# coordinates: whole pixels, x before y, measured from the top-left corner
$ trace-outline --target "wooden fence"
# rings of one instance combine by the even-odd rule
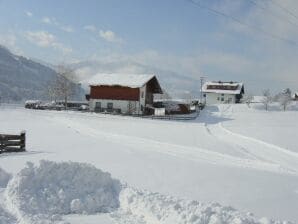
[[[21,152],[25,151],[26,133],[22,131],[20,135],[1,134],[0,135],[0,154],[4,152]]]
[[[197,111],[189,114],[181,114],[171,115],[157,116],[153,115],[149,117],[153,119],[168,120],[194,120],[199,116],[200,112],[201,111]]]

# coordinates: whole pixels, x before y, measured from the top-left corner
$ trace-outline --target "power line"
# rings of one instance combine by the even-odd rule
[[[264,34],[265,35],[277,40],[281,41],[294,45],[298,47],[298,43],[294,41],[280,36],[269,32],[257,26],[256,26],[246,23],[235,17],[227,14],[218,10],[212,8],[206,5],[203,5],[193,0],[186,0],[188,1],[197,7],[205,9],[219,16],[221,16],[231,20],[242,25],[258,31]]]
[[[271,16],[276,18],[282,21],[285,21],[292,25],[296,26],[297,28],[298,26],[298,24],[294,22],[293,22],[290,20],[280,16],[280,15],[277,14],[273,12],[266,7],[262,6],[259,4],[254,0],[247,0],[256,6],[257,7],[263,10],[263,11],[267,11]],[[274,0],[270,0],[272,1]]]
[[[298,16],[297,16],[291,11],[285,7],[273,0],[270,0],[272,3],[284,11],[288,14],[297,19],[298,21]]]

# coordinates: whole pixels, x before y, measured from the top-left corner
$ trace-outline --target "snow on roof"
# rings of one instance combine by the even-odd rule
[[[138,88],[143,86],[149,81],[156,76],[152,74],[98,74],[94,76],[89,80],[88,79],[88,84],[91,86],[123,86],[133,88]]]
[[[202,91],[205,93],[214,93],[231,94],[240,94],[243,86],[243,83],[237,82],[217,82],[211,81],[213,82],[205,82],[203,86],[202,87]],[[210,88],[211,85],[214,88]],[[227,89],[224,89],[225,88]]]

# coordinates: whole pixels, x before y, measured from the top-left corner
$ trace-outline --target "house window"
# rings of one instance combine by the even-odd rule
[[[143,105],[141,105],[141,111],[145,110],[144,109]]]
[[[217,97],[218,102],[220,99],[220,97]]]
[[[95,108],[101,108],[101,102],[96,102],[95,104]]]
[[[221,96],[224,96],[224,94],[221,94]]]
[[[223,98],[222,96],[221,101],[224,101],[224,97]]]
[[[144,92],[142,90],[141,94],[141,98],[144,98]]]
[[[107,103],[107,109],[113,109],[113,103]]]

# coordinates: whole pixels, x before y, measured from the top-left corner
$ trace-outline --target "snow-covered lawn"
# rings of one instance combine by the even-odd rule
[[[172,219],[158,218],[164,215],[183,220],[179,215],[184,212],[195,215],[204,208],[211,207],[220,211],[225,210],[229,215],[245,218],[248,212],[253,212],[256,220],[265,216],[271,218],[298,222],[298,150],[297,146],[298,112],[294,111],[285,112],[279,111],[267,112],[242,105],[224,105],[206,108],[196,121],[167,121],[74,112],[37,111],[7,105],[0,107],[0,133],[17,133],[23,130],[27,131],[27,153],[0,154],[0,168],[15,175],[26,166],[27,161],[39,164],[39,160],[85,162],[111,174],[113,178],[119,179],[125,188],[119,195],[120,202],[126,203],[125,208],[130,210],[131,216],[124,215],[120,212],[110,216],[106,214],[89,216],[79,215],[64,216],[64,219],[71,223],[107,223],[133,223],[133,219],[138,223],[175,223]],[[16,216],[6,210],[9,205],[5,201],[5,190],[1,190],[0,203],[0,224],[2,214],[13,223]],[[239,210],[242,215],[237,214],[215,203],[213,207],[208,203],[216,202],[224,206],[231,206]],[[198,209],[187,200],[195,200],[204,204]],[[188,217],[188,223],[204,223],[195,218]],[[221,223],[214,216],[211,223]],[[182,209],[174,208],[175,204]],[[157,196],[151,192],[158,192]],[[2,179],[7,177],[4,173]],[[0,182],[0,187],[5,184]]]

